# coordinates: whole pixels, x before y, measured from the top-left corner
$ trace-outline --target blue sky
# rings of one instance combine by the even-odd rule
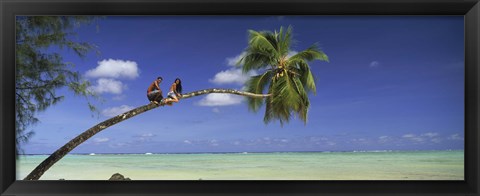
[[[65,61],[75,63],[74,68],[93,84],[95,90],[105,102],[94,101],[100,112],[98,116],[89,111],[85,98],[74,96],[63,88],[57,92],[66,96],[66,100],[37,115],[41,123],[31,128],[37,133],[22,147],[27,154],[51,153],[77,135],[98,123],[122,112],[148,103],[146,96],[146,88],[158,76],[165,78],[161,86],[165,92],[176,77],[182,78],[184,93],[209,88],[228,88],[241,89],[248,75],[243,75],[233,64],[247,46],[247,30],[277,30],[282,26],[292,26],[296,43],[292,48],[292,53],[305,49],[316,42],[330,58],[330,62],[311,62],[310,66],[316,78],[317,95],[310,94],[311,105],[307,125],[296,118],[282,127],[279,122],[263,124],[263,109],[258,113],[249,112],[244,98],[232,95],[209,95],[182,100],[172,107],[160,107],[108,128],[75,149],[72,153],[137,153],[208,152],[319,151],[398,150],[430,150],[463,149],[464,141],[464,25],[462,16],[223,16],[183,16],[119,17],[109,16],[93,24],[76,29],[77,34],[74,39],[96,44],[101,54],[90,53],[85,59],[79,59],[70,51],[60,51]]]

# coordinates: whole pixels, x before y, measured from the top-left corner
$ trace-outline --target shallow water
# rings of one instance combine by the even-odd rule
[[[236,153],[214,154],[117,154],[83,155],[68,155],[59,161],[42,176],[41,180],[56,180],[60,179],[73,180],[108,180],[113,173],[120,173],[134,180],[270,180],[464,180],[464,151],[406,151],[404,152],[297,152],[275,153]],[[17,163],[17,179],[21,180],[41,162],[45,159],[48,155],[26,155],[20,157]]]

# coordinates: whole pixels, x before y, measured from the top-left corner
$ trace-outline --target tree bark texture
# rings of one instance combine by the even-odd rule
[[[111,126],[135,116],[160,106],[164,106],[166,104],[163,102],[159,105],[152,103],[141,106],[106,120],[92,127],[71,140],[63,146],[57,150],[41,163],[28,175],[23,180],[37,180],[52,166],[58,161],[75,148],[82,143],[101,131]],[[196,91],[189,93],[183,94],[181,99],[184,99],[206,94],[213,93],[224,93],[233,94],[250,97],[257,98],[265,98],[271,95],[269,94],[257,94],[230,89],[221,89],[211,88],[213,89],[208,89]]]

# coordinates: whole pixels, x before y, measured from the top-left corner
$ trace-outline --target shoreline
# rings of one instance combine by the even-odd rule
[[[100,152],[82,153],[70,153],[66,155],[88,155],[92,156],[99,155],[168,155],[183,154],[187,155],[202,154],[270,154],[293,153],[373,153],[396,152],[446,152],[465,151],[462,149],[448,149],[446,150],[363,150],[355,151],[357,150],[351,151],[275,151],[267,152],[269,151],[250,152],[246,151],[242,152],[156,152],[134,153],[104,153]],[[22,154],[19,156],[30,156],[43,155],[48,156],[51,154]]]

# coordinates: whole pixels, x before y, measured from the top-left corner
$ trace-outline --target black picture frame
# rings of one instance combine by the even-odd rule
[[[70,0],[66,1],[56,0],[0,0],[1,39],[0,68],[0,105],[2,111],[0,117],[0,195],[142,195],[290,195],[479,195],[480,158],[479,117],[479,96],[480,18],[480,0],[295,0],[149,0]],[[460,181],[16,181],[15,138],[15,22],[15,15],[464,15],[465,19],[465,181]]]

